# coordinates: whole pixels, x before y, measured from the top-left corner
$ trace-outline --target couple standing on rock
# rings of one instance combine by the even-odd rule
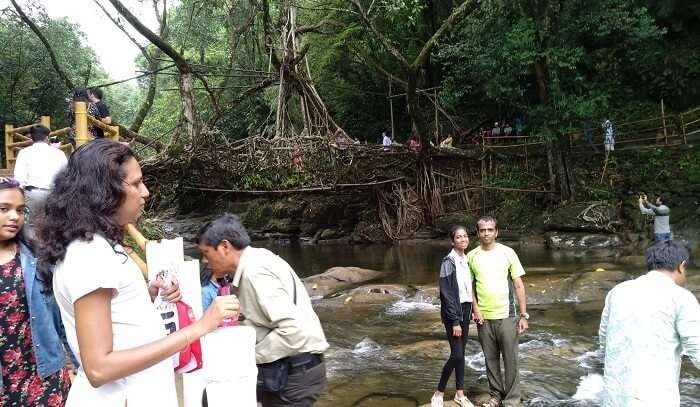
[[[450,356],[443,368],[437,390],[431,398],[431,407],[442,407],[445,388],[453,370],[456,376],[456,394],[454,400],[460,407],[470,407],[474,406],[464,393],[465,349],[470,319],[476,320],[479,340],[484,354],[489,385],[489,398],[481,405],[485,407],[498,407],[502,404],[507,407],[521,407],[518,362],[518,336],[528,329],[528,318],[525,287],[522,278],[525,272],[514,250],[495,241],[498,235],[497,220],[487,215],[477,220],[477,232],[480,245],[465,254],[469,240],[466,226],[454,226],[451,231],[452,251],[442,260],[439,281],[442,319],[450,346]],[[504,363],[504,372],[501,371],[501,357]],[[516,313],[515,299],[520,313]]]

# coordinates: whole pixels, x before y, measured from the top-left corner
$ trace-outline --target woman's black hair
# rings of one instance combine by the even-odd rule
[[[451,227],[449,235],[452,242],[454,239],[456,235],[459,230],[464,230],[467,234],[468,236],[468,228],[467,230],[466,226],[460,225],[459,224]]]
[[[49,289],[52,285],[53,273],[53,266],[64,259],[68,245],[75,240],[91,241],[95,234],[101,235],[113,246],[123,243],[123,227],[117,223],[116,214],[125,197],[124,171],[123,166],[129,159],[136,158],[132,150],[126,145],[106,139],[99,139],[80,147],[70,158],[67,167],[56,176],[53,189],[46,200],[45,215],[38,225],[38,239],[37,254],[39,275]]]
[[[0,177],[0,191],[5,190],[11,189],[15,189],[19,191],[24,197],[25,194],[24,189],[21,187],[19,182],[13,178],[9,177]],[[21,243],[28,247],[33,252],[35,245],[33,240],[26,232],[26,230],[23,225],[14,238],[14,241]]]

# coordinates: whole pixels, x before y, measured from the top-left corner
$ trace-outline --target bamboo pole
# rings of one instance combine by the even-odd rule
[[[87,106],[85,102],[74,102],[75,117],[76,147],[79,147],[84,144],[90,141],[88,134],[88,121]]]
[[[51,127],[50,116],[41,116],[40,119],[40,124],[44,126],[50,130]]]
[[[390,78],[389,83],[389,97],[390,109],[391,131],[391,138],[395,140],[396,135],[395,132],[394,111],[393,105],[392,90],[392,82]]]
[[[134,225],[128,224],[126,227],[126,231],[129,236],[134,240],[137,245],[145,254],[146,250],[147,239],[138,231]],[[143,274],[145,279],[148,280],[148,270],[146,262],[132,249],[127,250],[128,254],[137,265]]]
[[[13,155],[13,151],[11,147],[13,140],[13,125],[9,124],[5,124],[5,161],[6,163],[5,168],[9,169],[9,170],[13,169],[11,161]]]
[[[436,103],[435,104],[434,114],[435,116],[435,132],[436,140],[439,142],[435,145],[439,145],[440,138],[439,129],[439,120],[438,116],[437,99],[437,90],[434,90],[433,93]]]
[[[662,120],[664,135],[665,144],[668,145],[668,136],[666,124],[665,110],[664,107],[664,100],[665,99],[661,98],[661,108]]]

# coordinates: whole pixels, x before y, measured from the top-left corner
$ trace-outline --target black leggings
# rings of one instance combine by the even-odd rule
[[[461,304],[463,316],[463,320],[460,324],[462,331],[462,335],[458,337],[453,336],[453,328],[451,322],[444,322],[447,336],[450,346],[450,356],[443,368],[437,390],[444,393],[448,381],[454,369],[456,377],[456,390],[464,390],[465,353],[465,349],[471,315],[471,309],[472,303],[466,302]]]

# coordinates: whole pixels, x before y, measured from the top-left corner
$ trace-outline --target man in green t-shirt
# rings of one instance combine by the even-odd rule
[[[477,228],[480,245],[467,254],[468,263],[473,276],[475,299],[473,306],[473,316],[477,324],[479,340],[483,349],[488,377],[490,398],[483,407],[499,407],[502,401],[504,407],[521,407],[518,364],[518,336],[528,329],[528,318],[525,287],[522,278],[525,272],[514,250],[507,246],[496,242],[498,232],[496,219],[488,216],[478,219]],[[500,362],[502,357],[505,371],[501,372]],[[519,313],[516,312],[515,302],[517,298]]]

